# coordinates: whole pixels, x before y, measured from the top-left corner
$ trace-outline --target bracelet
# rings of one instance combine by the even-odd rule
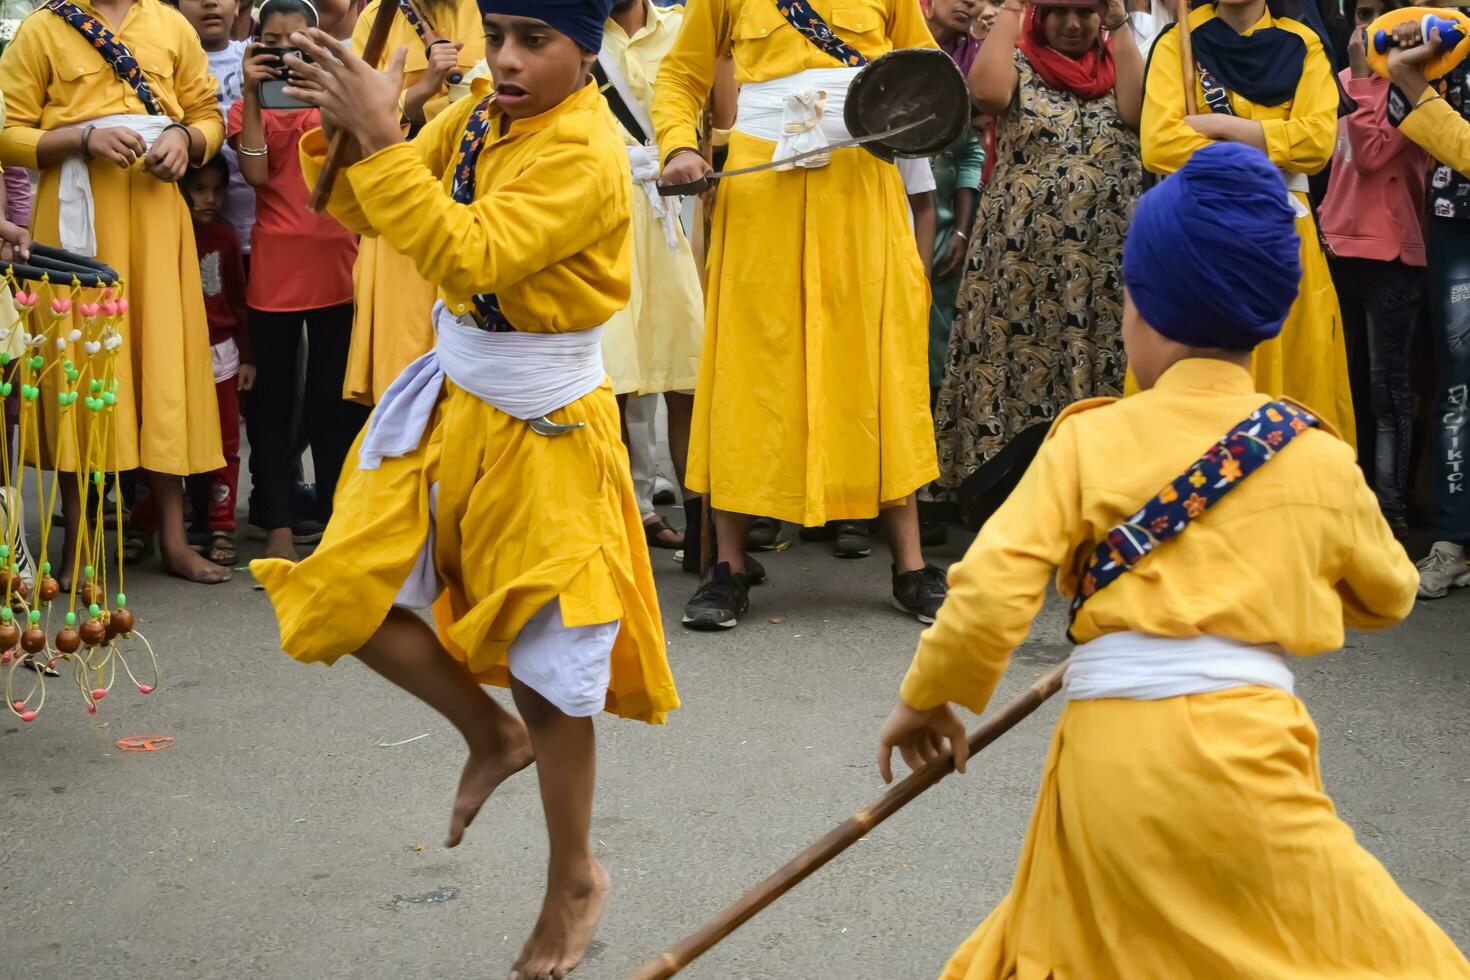
[[[1126,16],[1115,25],[1102,24],[1103,28],[1110,33],[1115,32],[1125,26],[1130,25],[1130,19]]]
[[[968,241],[968,237],[967,233],[957,229],[953,230],[953,235],[959,238],[964,241]]]
[[[236,147],[236,152],[240,155],[251,157],[263,157],[268,155],[268,146],[263,146],[256,148],[248,147],[241,145]]]
[[[93,160],[90,148],[90,138],[97,127],[94,125],[88,125],[83,131],[80,143],[80,153],[84,160],[89,161]]]
[[[192,132],[186,124],[178,122],[173,122],[164,129],[163,134],[176,129],[182,131],[186,138],[186,151],[188,156],[192,159],[193,153],[193,145]]]

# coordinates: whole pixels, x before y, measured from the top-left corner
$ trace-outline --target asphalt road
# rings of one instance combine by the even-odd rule
[[[349,659],[333,669],[298,666],[279,652],[268,604],[244,573],[224,587],[189,586],[146,571],[130,579],[131,603],[164,659],[163,687],[149,698],[119,690],[93,721],[63,684],[37,722],[0,721],[0,978],[400,980],[503,977],[538,910],[545,845],[534,778],[528,771],[501,788],[458,852],[440,848],[463,751],[450,726]],[[619,978],[694,927],[880,792],[872,746],[920,630],[888,607],[885,557],[839,563],[821,545],[796,546],[766,559],[774,583],[757,591],[752,615],[731,635],[690,635],[675,624],[691,584],[663,554],[656,558],[673,666],[685,705],[662,729],[610,718],[599,722],[600,779],[593,838],[615,886],[597,945],[578,977]],[[1048,705],[984,754],[965,778],[946,780],[688,970],[689,978],[917,978],[930,976],[1006,890],[1033,800],[1056,703]],[[1324,777],[1344,816],[1408,891],[1463,947],[1470,945],[1470,590],[1419,608],[1406,626],[1382,635],[1352,637],[1346,651],[1299,665],[1299,688],[1322,730]],[[1003,699],[1065,655],[1061,606],[1054,598],[1004,681]],[[154,753],[120,753],[114,742],[139,733],[173,735],[177,747]],[[959,556],[958,541],[935,556]]]

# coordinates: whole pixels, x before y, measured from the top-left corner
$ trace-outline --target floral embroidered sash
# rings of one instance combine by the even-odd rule
[[[149,87],[145,74],[130,51],[109,29],[102,21],[69,0],[49,0],[44,7],[60,17],[80,33],[98,52],[103,59],[122,81],[129,85],[151,115],[166,115]]]

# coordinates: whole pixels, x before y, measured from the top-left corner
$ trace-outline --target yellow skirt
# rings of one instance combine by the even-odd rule
[[[1151,978],[1338,980],[1349,977],[1406,980],[1470,978],[1470,966],[1448,937],[1401,891],[1378,861],[1358,844],[1321,786],[1317,752],[1318,734],[1302,702],[1283,691],[1253,687],[1155,701],[1105,700],[1073,702],[1064,710],[1052,741],[1039,794],[1011,892],[958,951],[943,972],[943,980],[1135,980]]]
[[[698,376],[703,318],[703,295],[697,267],[690,246],[681,229],[677,231],[676,246],[670,249],[661,222],[654,216],[642,190],[635,188],[633,206],[633,289],[629,304],[610,319],[604,329],[603,352],[606,368],[616,394],[650,394],[694,390]]]
[[[903,499],[938,474],[928,389],[927,344],[929,289],[908,220],[907,201],[898,169],[859,149],[842,149],[822,168],[752,174],[722,183],[711,229],[704,343],[691,432],[687,484],[694,492],[711,493],[713,507],[816,526],[832,519],[863,519]],[[728,167],[735,168],[770,160],[774,144],[736,132],[731,137]]]
[[[362,238],[353,270],[355,311],[343,389],[343,398],[374,406],[403,368],[434,346],[434,336],[430,312],[437,297],[436,287],[420,276],[414,263],[379,238]]]
[[[120,471],[142,467],[153,472],[182,475],[211,472],[223,466],[221,432],[197,250],[188,210],[178,187],[149,176],[139,164],[124,172],[108,161],[98,159],[89,168],[94,199],[98,260],[114,267],[123,279],[130,310],[118,326],[124,341],[117,360],[116,447],[113,462]],[[56,404],[58,371],[49,371],[39,403],[42,432],[39,460],[32,447],[26,447],[26,462],[73,472],[77,467],[76,421],[82,409],[60,414]],[[36,198],[32,237],[43,243],[58,244],[58,167],[43,172]],[[65,354],[80,364],[87,356],[76,344]],[[84,302],[94,302],[96,290],[86,290]],[[84,329],[78,310],[75,327]]]
[[[382,623],[417,558],[429,528],[429,488],[438,483],[434,561],[445,592],[435,610],[447,646],[481,682],[508,686],[507,650],[528,619],[557,597],[567,627],[622,621],[614,647],[607,711],[656,724],[679,704],[665,654],[665,641],[644,534],[621,439],[617,404],[608,385],[550,415],[556,423],[586,422],[585,428],[559,438],[536,435],[526,425],[447,383],[421,447],[407,456],[383,460],[380,470],[358,470],[356,445],[335,498],[333,515],[318,550],[299,564],[277,559],[255,560],[250,567],[276,607],[282,648],[298,661],[330,663],[361,648]]]

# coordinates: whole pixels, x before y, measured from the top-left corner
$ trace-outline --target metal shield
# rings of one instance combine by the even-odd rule
[[[925,122],[894,136],[862,144],[869,152],[890,162],[899,157],[929,157],[951,146],[970,123],[970,101],[967,83],[952,58],[938,49],[899,49],[883,55],[864,66],[850,85],[844,109],[844,122],[854,138],[887,131],[919,118]]]

